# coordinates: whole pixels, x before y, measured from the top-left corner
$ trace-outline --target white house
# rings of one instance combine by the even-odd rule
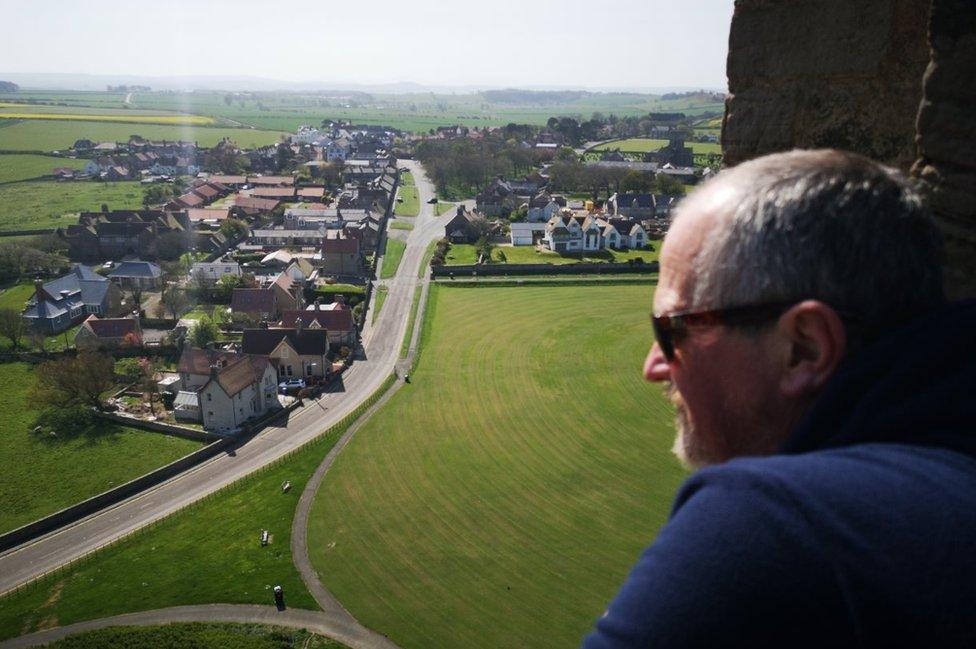
[[[197,416],[207,430],[227,432],[237,429],[248,419],[261,416],[270,410],[281,407],[277,397],[277,371],[267,357],[212,350],[186,349],[181,357],[178,369],[182,385],[175,404],[177,418],[186,420]]]
[[[545,223],[554,216],[559,214],[561,207],[556,201],[552,200],[543,207],[530,207],[527,212],[526,221],[533,222]]]
[[[510,225],[510,241],[513,246],[522,246],[533,245],[545,235],[546,223],[529,223],[517,222]]]
[[[190,275],[191,278],[204,277],[211,280],[216,281],[225,276],[240,276],[242,273],[240,264],[235,261],[222,261],[218,260],[213,262],[197,262],[192,265]]]
[[[627,219],[603,218],[591,215],[583,216],[575,216],[570,213],[563,213],[552,217],[546,224],[542,241],[547,248],[555,252],[589,252],[606,249],[641,248],[647,245],[648,235],[639,222]]]

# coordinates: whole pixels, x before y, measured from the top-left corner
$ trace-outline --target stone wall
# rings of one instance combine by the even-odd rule
[[[728,64],[729,89],[722,135],[724,159],[730,166],[759,155],[794,148],[836,147],[858,152],[913,173],[924,181],[923,188],[947,238],[949,291],[953,297],[976,296],[976,157],[976,6],[971,0],[737,0],[731,28]]]

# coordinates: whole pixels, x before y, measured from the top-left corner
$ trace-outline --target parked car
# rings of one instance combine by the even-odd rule
[[[429,204],[436,204],[438,201],[437,197],[432,197],[426,202]]]
[[[301,389],[306,387],[306,383],[304,379],[300,378],[293,378],[279,383],[279,388],[283,390]]]

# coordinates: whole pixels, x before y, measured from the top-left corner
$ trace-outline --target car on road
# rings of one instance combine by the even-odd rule
[[[427,201],[428,204],[436,204],[438,201],[437,197],[433,197],[428,200]]]

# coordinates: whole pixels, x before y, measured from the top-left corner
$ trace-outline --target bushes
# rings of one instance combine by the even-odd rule
[[[314,293],[316,297],[321,297],[324,302],[331,302],[336,301],[337,297],[341,296],[345,298],[347,304],[354,306],[362,302],[366,292],[365,287],[348,284],[333,284],[319,286],[315,288]]]
[[[439,266],[445,263],[446,256],[451,246],[450,242],[447,238],[443,238],[436,243],[435,250],[430,261],[430,266]]]

